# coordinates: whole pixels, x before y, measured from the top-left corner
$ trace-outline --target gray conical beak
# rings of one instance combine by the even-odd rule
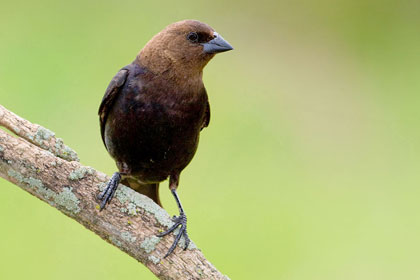
[[[203,46],[203,50],[205,53],[212,54],[233,50],[233,47],[221,36],[216,32],[214,32],[214,39],[213,39],[208,42],[202,44]]]

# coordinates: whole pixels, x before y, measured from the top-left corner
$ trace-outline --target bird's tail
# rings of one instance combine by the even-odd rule
[[[159,183],[147,184],[142,183],[132,178],[125,178],[120,182],[123,184],[144,195],[150,198],[156,203],[160,206],[162,207],[159,196]]]

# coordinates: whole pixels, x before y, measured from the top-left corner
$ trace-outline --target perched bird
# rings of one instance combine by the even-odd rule
[[[101,135],[106,148],[115,161],[119,171],[113,174],[104,191],[98,195],[101,210],[110,202],[120,182],[149,197],[161,206],[158,190],[159,183],[169,178],[169,187],[176,201],[180,214],[174,218],[175,225],[157,236],[163,237],[174,231],[177,227],[181,227],[165,257],[172,253],[182,236],[184,236],[186,249],[190,241],[187,234],[187,219],[176,190],[178,186],[180,174],[193,158],[198,145],[200,131],[209,125],[210,113],[208,98],[202,79],[203,68],[217,53],[233,50],[232,46],[208,25],[195,20],[184,20],[168,26],[152,38],[138,54],[132,63],[122,68],[110,82],[99,108]]]

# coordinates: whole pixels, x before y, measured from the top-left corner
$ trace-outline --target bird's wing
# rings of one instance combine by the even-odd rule
[[[128,74],[128,69],[121,69],[113,78],[109,84],[107,88],[99,108],[98,112],[100,119],[101,135],[105,145],[104,135],[105,125],[108,114],[112,107],[116,99],[119,94],[121,88],[126,81]]]
[[[202,130],[203,128],[208,127],[210,120],[210,105],[208,101],[207,101],[205,114],[203,122],[201,129]]]

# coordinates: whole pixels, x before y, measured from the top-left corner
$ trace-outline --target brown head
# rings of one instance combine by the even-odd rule
[[[194,74],[201,74],[203,68],[216,53],[232,50],[232,46],[208,25],[204,23],[194,20],[186,20],[174,23],[168,26],[152,38],[140,52],[137,57],[136,62],[144,66],[154,73],[162,73],[168,71],[181,71],[185,74],[189,75]]]

